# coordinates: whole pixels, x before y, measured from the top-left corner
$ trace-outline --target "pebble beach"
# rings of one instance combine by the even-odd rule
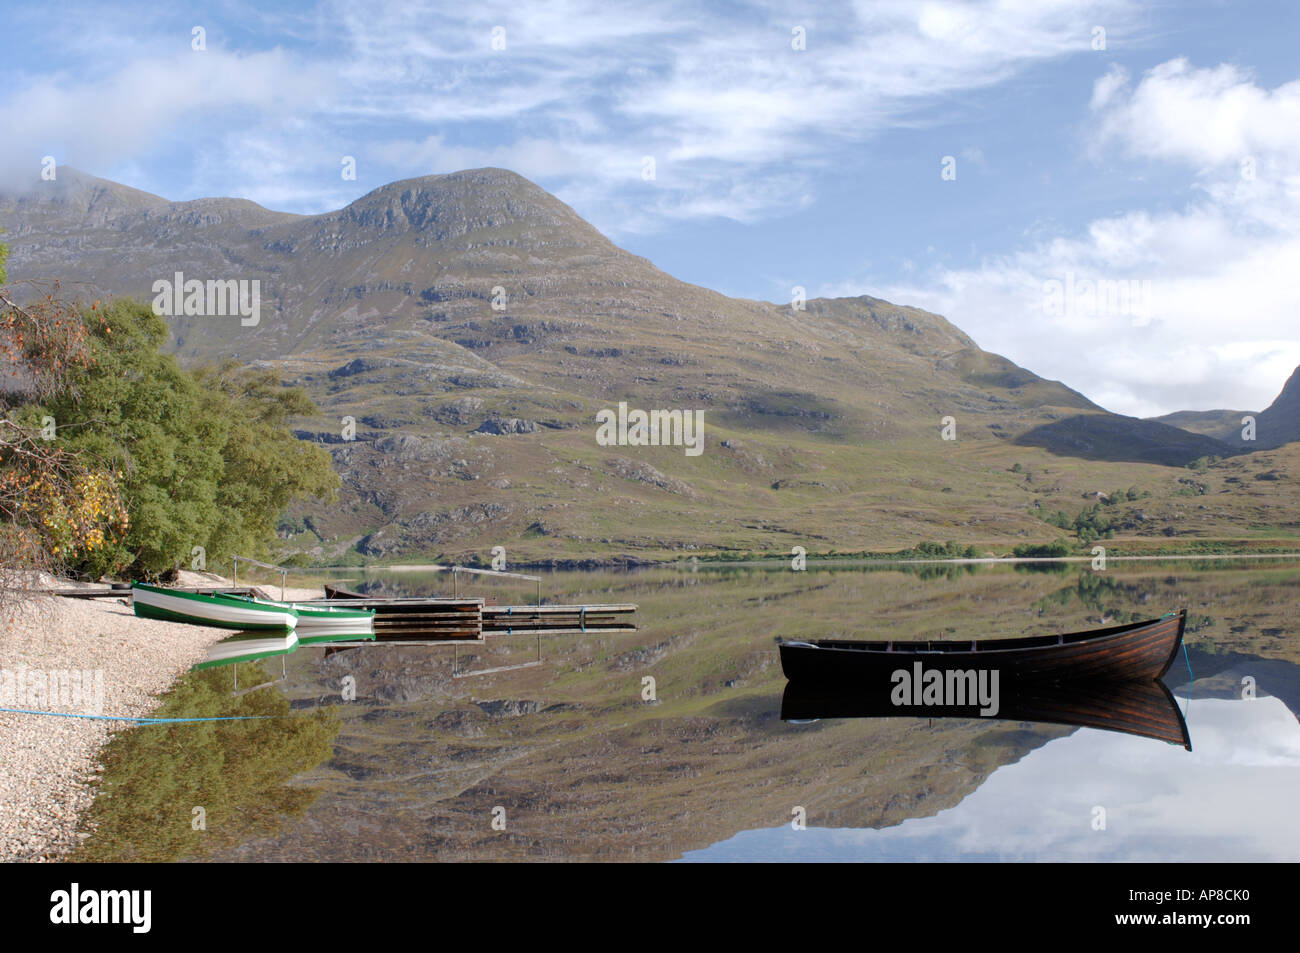
[[[59,672],[96,673],[94,709],[106,716],[147,717],[156,709],[168,688],[191,667],[205,658],[208,646],[232,633],[222,629],[135,618],[128,593],[122,598],[86,599],[33,595],[5,601],[0,626],[0,669],[13,687],[16,674]],[[130,722],[0,712],[0,862],[60,860],[79,844],[78,818],[93,800],[92,782],[100,772],[99,754],[114,732],[130,728]],[[178,585],[225,585],[229,581],[205,574],[186,573]],[[0,707],[58,709],[59,699],[34,697],[45,705],[0,703]],[[285,594],[288,599],[319,598],[319,592],[292,589]],[[35,588],[74,587],[79,584],[46,578]]]

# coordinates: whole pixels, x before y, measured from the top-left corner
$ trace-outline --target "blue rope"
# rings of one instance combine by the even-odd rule
[[[15,713],[109,721],[123,721],[144,724],[159,724],[227,721],[242,720],[259,720],[277,716],[236,716],[189,718],[160,718],[117,716],[105,716],[18,709],[0,708],[0,713]]]

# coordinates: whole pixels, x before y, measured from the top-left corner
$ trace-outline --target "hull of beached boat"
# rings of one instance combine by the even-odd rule
[[[248,631],[293,629],[299,620],[292,606],[260,602],[235,596],[192,593],[133,583],[132,589],[134,612],[140,617]]]
[[[981,641],[856,641],[822,640],[782,642],[779,647],[783,670],[789,681],[853,683],[869,690],[889,692],[896,683],[895,674],[902,671],[910,675],[918,664],[922,671],[998,671],[1002,684],[1033,681],[1128,680],[1153,680],[1161,678],[1172,664],[1181,645],[1186,618],[1185,610],[1160,619],[1064,635]]]

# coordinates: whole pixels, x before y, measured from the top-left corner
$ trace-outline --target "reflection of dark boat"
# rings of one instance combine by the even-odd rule
[[[1182,713],[1168,688],[1160,681],[1093,681],[1064,684],[1037,682],[1001,690],[996,719],[1002,720],[1051,723],[1095,728],[1161,740],[1191,750],[1191,741]],[[976,706],[894,705],[887,694],[850,692],[843,687],[800,682],[788,683],[782,701],[781,717],[788,722],[830,718],[923,717],[927,718],[980,717]]]
[[[849,682],[888,697],[892,673],[918,664],[942,672],[975,670],[998,671],[1003,685],[1032,681],[1121,680],[1157,680],[1169,669],[1181,644],[1186,618],[1186,610],[1159,619],[1061,635],[996,640],[874,641],[821,640],[781,642],[779,646],[784,674],[790,681]]]

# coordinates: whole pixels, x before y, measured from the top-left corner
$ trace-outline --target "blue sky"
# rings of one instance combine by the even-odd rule
[[[737,296],[788,302],[796,285],[812,296],[869,294],[943,313],[984,347],[1073,386],[1113,411],[1144,415],[1186,408],[1262,409],[1300,361],[1300,8],[1290,3],[1131,3],[1126,0],[980,0],[973,2],[618,4],[566,0],[554,3],[364,3],[200,5],[8,3],[0,49],[9,71],[0,100],[0,177],[28,182],[44,157],[173,199],[229,194],[295,213],[328,211],[394,179],[489,165],[511,168],[558,195],[615,241],[678,277]],[[1078,296],[1065,311],[1050,306],[1049,287],[1085,289],[1083,282],[1123,282],[1129,298]],[[341,178],[342,156],[356,157],[356,180]],[[194,27],[202,27],[205,49],[194,50]]]

